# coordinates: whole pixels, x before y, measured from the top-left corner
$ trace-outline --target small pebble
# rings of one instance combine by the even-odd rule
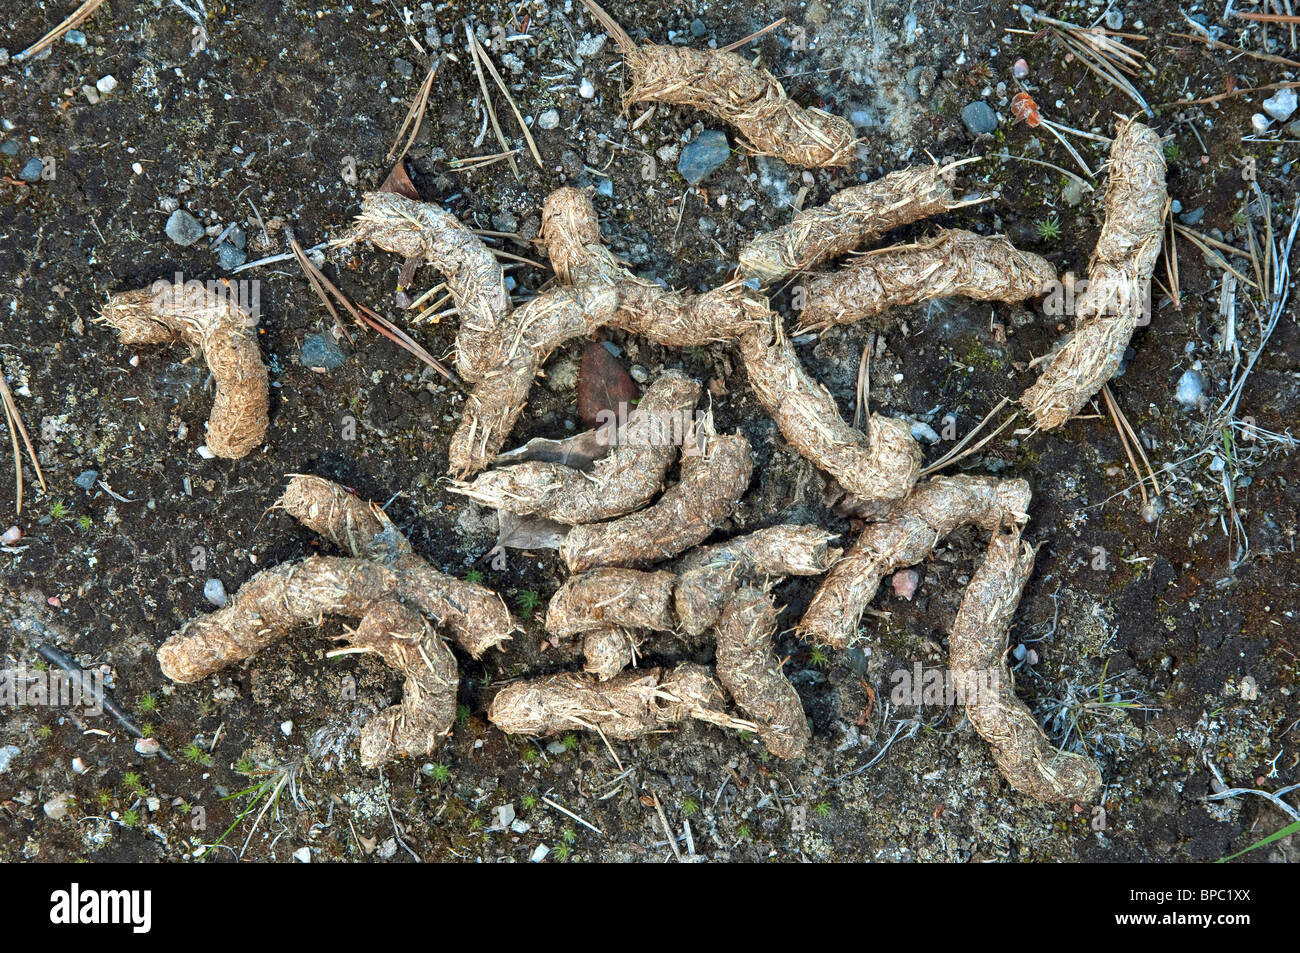
[[[1013,76],[1017,79],[1023,79],[1029,75],[1029,67],[1027,61],[1022,58],[1016,60],[1013,66]]]
[[[921,440],[925,440],[932,444],[937,444],[941,439],[939,434],[928,424],[922,421],[914,421],[911,422],[911,432],[914,439]]]
[[[51,820],[56,821],[63,820],[69,812],[69,801],[72,796],[70,792],[61,792],[46,801],[43,807],[44,814]]]
[[[16,157],[19,151],[19,146],[17,142],[13,140],[6,140],[0,143],[0,154],[10,158]]]
[[[247,254],[243,251],[228,241],[223,241],[216,247],[219,267],[224,271],[231,271],[244,263],[247,259]]]
[[[157,756],[161,749],[160,742],[153,738],[138,738],[134,745],[134,750],[144,757],[153,757]]]
[[[346,357],[331,336],[320,333],[305,336],[300,356],[300,362],[305,366],[311,368],[322,368],[326,371],[336,369],[346,361]]]
[[[3,534],[0,534],[0,545],[10,546],[21,540],[22,536],[21,530],[15,525],[5,530]]]
[[[915,570],[905,569],[894,573],[891,580],[892,587],[896,596],[911,601],[913,598],[919,583],[919,575]]]
[[[113,75],[109,74],[99,79],[95,85],[99,93],[103,96],[108,96],[117,88],[118,82]]]
[[[1199,223],[1204,217],[1206,211],[1204,207],[1200,207],[1195,209],[1187,211],[1179,216],[1180,221],[1187,226],[1193,226]]]
[[[71,762],[71,767],[74,773],[80,775],[85,774],[88,768],[83,759],[79,756],[73,758]]]
[[[1106,26],[1109,30],[1116,31],[1121,29],[1124,23],[1124,15],[1122,11],[1113,7],[1106,12],[1104,19]]]
[[[582,98],[590,100],[594,98],[595,94],[595,88],[590,79],[584,77],[579,88],[579,94]]]
[[[1251,118],[1252,129],[1257,134],[1262,134],[1268,131],[1270,124],[1269,118],[1265,115],[1261,113],[1254,113]]]
[[[1205,384],[1204,379],[1199,372],[1189,369],[1183,373],[1178,382],[1175,397],[1178,402],[1188,408],[1198,408],[1204,399],[1204,390]]]
[[[301,863],[311,863],[311,853],[309,848],[305,846],[292,853],[292,855],[295,860]]]
[[[704,130],[697,138],[682,149],[678,161],[678,171],[691,186],[697,185],[722,166],[730,156],[730,147],[725,133],[719,130]]]
[[[598,183],[596,187],[596,192],[603,197],[608,198],[613,198],[614,194],[613,181],[608,178],[602,178]]]
[[[993,133],[998,128],[998,118],[996,113],[986,102],[979,100],[971,103],[962,109],[961,116],[962,121],[968,133],[974,137]]]
[[[292,734],[294,727],[294,722],[291,720],[287,720],[281,723],[280,728],[283,734],[287,737]]]
[[[701,19],[695,17],[690,24],[690,31],[692,35],[698,38],[704,37],[707,33],[707,27]]]
[[[170,240],[183,247],[188,247],[203,238],[205,234],[205,230],[199,221],[184,209],[178,209],[169,216],[165,228],[165,233]]]
[[[544,130],[549,130],[557,128],[560,123],[560,118],[557,110],[553,109],[549,109],[542,112],[537,121],[538,127]]]
[[[203,592],[205,597],[210,603],[219,608],[226,607],[228,600],[227,595],[224,585],[220,579],[216,578],[210,578],[205,583]]]
[[[39,158],[33,157],[24,165],[18,175],[19,179],[26,183],[33,184],[40,181],[44,170],[43,161]]]
[[[196,447],[196,452],[202,459],[209,460],[214,459],[216,455],[205,445],[202,444]]]
[[[64,38],[66,42],[72,45],[80,47],[85,47],[87,42],[85,34],[81,31],[73,29],[68,32]]]
[[[1285,88],[1278,91],[1271,97],[1263,101],[1262,106],[1263,111],[1278,122],[1286,122],[1297,109],[1297,94],[1295,88]]]
[[[530,856],[530,861],[534,863],[539,863],[545,859],[550,852],[549,848],[544,844],[542,845],[538,845]]]
[[[75,485],[83,489],[88,490],[93,489],[99,476],[98,471],[92,470],[86,470],[79,474],[74,481]]]

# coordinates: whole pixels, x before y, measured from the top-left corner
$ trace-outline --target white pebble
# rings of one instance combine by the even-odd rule
[[[155,738],[139,738],[134,745],[134,750],[141,755],[145,757],[154,757],[161,751],[161,745]]]
[[[311,855],[309,847],[304,846],[293,853],[293,858],[297,861],[303,863],[311,863]]]
[[[106,96],[112,93],[118,85],[118,82],[112,74],[108,74],[97,81],[95,85],[100,94]]]
[[[202,458],[206,460],[214,459],[216,455],[205,445],[199,445],[196,449],[196,453]]]
[[[1252,128],[1256,134],[1266,133],[1270,125],[1269,118],[1261,113],[1254,113],[1251,118]]]
[[[69,810],[69,800],[72,795],[67,791],[54,796],[44,803],[43,809],[46,816],[51,820],[57,821],[65,818]]]
[[[17,542],[22,538],[21,530],[15,525],[8,528],[0,537],[0,543],[7,546],[12,545]]]
[[[1287,121],[1297,108],[1297,94],[1295,88],[1285,88],[1280,90],[1273,96],[1263,101],[1262,106],[1264,112],[1279,122]]]
[[[288,720],[280,724],[280,728],[282,732],[286,737],[291,735],[294,728],[294,724],[292,720]]]
[[[544,844],[540,844],[533,852],[529,860],[534,863],[540,863],[550,852],[549,848]]]
[[[580,96],[585,99],[592,99],[595,95],[595,87],[589,79],[584,77],[580,85],[579,92]]]
[[[85,763],[81,757],[75,757],[72,759],[71,766],[73,772],[79,775],[86,773],[88,769]]]
[[[205,597],[210,603],[219,608],[224,608],[227,604],[228,600],[226,591],[221,580],[217,578],[210,578],[205,583],[203,592]]]

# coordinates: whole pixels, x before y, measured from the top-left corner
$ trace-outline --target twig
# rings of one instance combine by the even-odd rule
[[[48,489],[39,461],[12,394],[5,379],[2,368],[0,368],[0,399],[2,399],[13,446],[16,480],[16,514],[21,515],[23,481],[21,467],[21,453],[18,440],[20,434],[43,491]]]
[[[576,814],[552,800],[547,796],[543,796],[542,801],[596,833],[608,837],[608,835],[602,830],[588,822]]]
[[[105,0],[86,0],[76,10],[50,31],[36,43],[13,57],[14,63],[19,63],[40,53],[54,44],[58,39],[90,17],[102,4]]]
[[[431,92],[434,78],[441,58],[434,61],[408,111],[387,157],[389,163],[405,155],[413,144],[420,130]],[[408,126],[412,127],[405,145],[398,152],[398,146]]]
[[[787,18],[783,16],[777,20],[741,39],[721,48],[719,51],[723,53],[730,52],[747,45],[753,41],[777,28],[786,22]]]
[[[527,145],[539,168],[543,168],[543,162],[537,147],[520,111],[508,88],[491,59],[478,41],[477,37],[470,33],[471,41],[475,44],[477,55],[489,72],[501,91],[510,107],[522,132]]]
[[[679,863],[684,862],[680,849],[677,844],[677,836],[672,829],[668,822],[667,818],[657,794],[652,793],[653,803],[666,834],[674,855]]]

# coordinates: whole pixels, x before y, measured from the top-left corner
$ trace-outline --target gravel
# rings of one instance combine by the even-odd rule
[[[678,171],[691,186],[697,185],[722,166],[730,156],[730,146],[725,133],[719,130],[705,130],[693,141],[682,149],[678,162]]]
[[[169,216],[165,228],[166,235],[173,242],[183,247],[188,247],[204,237],[205,231],[201,223],[186,211],[182,209],[178,209]]]
[[[984,101],[975,101],[963,108],[961,114],[962,121],[968,133],[974,137],[993,133],[998,127],[998,118],[996,112]]]

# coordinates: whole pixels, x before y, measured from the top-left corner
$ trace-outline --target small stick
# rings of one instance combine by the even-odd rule
[[[573,812],[562,806],[547,796],[543,796],[542,801],[548,805],[559,811],[596,833],[606,837],[609,837],[604,831],[585,820]]]
[[[724,53],[733,51],[744,46],[777,28],[786,22],[787,18],[783,16],[777,20],[747,36],[723,47],[718,51]]]
[[[676,858],[679,863],[683,862],[681,851],[677,844],[677,837],[668,822],[667,818],[657,794],[652,793],[653,803],[668,838],[668,841]]]
[[[14,63],[19,63],[40,53],[52,46],[58,39],[90,17],[102,4],[105,0],[86,0],[76,10],[50,31],[36,43],[13,57]]]
[[[510,106],[520,127],[526,142],[539,168],[543,168],[543,162],[537,147],[514,99],[510,94],[509,90],[492,61],[475,36],[471,33],[471,39],[477,48],[477,54],[487,68],[496,83]]]
[[[414,143],[422,125],[437,68],[441,60],[437,59],[430,68],[415,97],[397,134],[394,144],[386,158],[390,164],[400,157],[404,157]],[[412,129],[405,145],[398,152],[398,146],[409,125]]]

